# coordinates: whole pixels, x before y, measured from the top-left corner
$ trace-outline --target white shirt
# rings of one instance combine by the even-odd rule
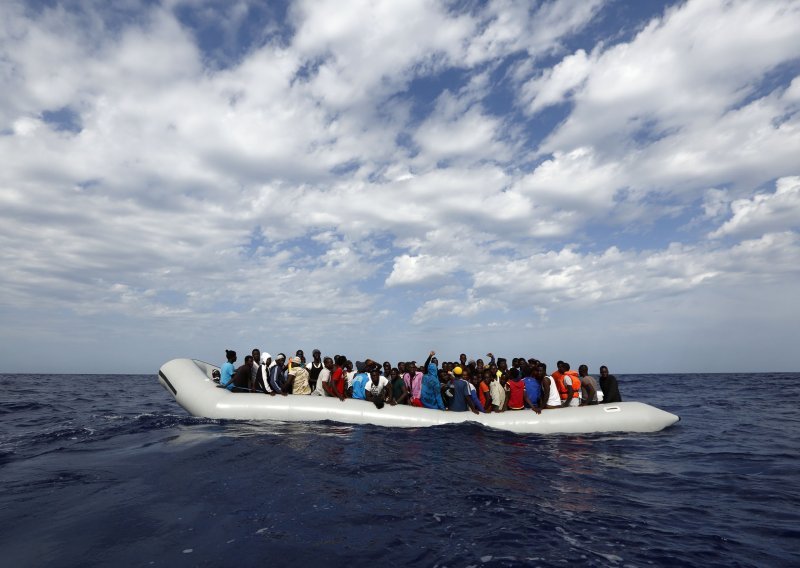
[[[326,393],[323,389],[323,384],[329,382],[331,374],[330,370],[323,368],[320,373],[316,385],[315,390],[310,394],[320,396],[325,396]]]
[[[365,390],[369,391],[374,396],[379,396],[383,390],[389,383],[389,381],[386,377],[380,376],[376,385],[371,378],[367,382]]]

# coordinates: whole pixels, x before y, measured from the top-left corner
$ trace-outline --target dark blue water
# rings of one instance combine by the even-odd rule
[[[800,413],[800,374],[759,375],[649,375],[619,377],[624,398],[648,402],[682,416],[680,424],[656,434],[573,436],[521,436],[468,425],[406,430],[331,424],[287,424],[214,421],[188,417],[152,376],[0,375],[0,562],[5,566],[342,566],[509,566],[523,564],[549,566],[795,566],[800,565]]]

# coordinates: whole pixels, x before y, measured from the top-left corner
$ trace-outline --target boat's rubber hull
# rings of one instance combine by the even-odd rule
[[[395,406],[386,405],[380,410],[367,401],[303,395],[277,396],[249,393],[233,393],[219,387],[211,380],[211,372],[219,367],[191,359],[174,359],[163,365],[159,372],[159,381],[175,398],[180,405],[194,416],[220,419],[292,421],[308,421],[329,420],[351,424],[368,424],[399,427],[422,427],[471,421],[493,428],[520,433],[568,433],[579,434],[605,432],[652,432],[661,430],[677,422],[678,416],[639,402],[629,402],[547,410],[538,415],[531,410],[513,411],[477,415],[471,412],[450,412],[399,405]]]

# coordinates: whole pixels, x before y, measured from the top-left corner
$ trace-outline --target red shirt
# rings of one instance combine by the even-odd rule
[[[333,388],[333,390],[341,396],[344,396],[345,388],[344,372],[342,367],[336,367],[331,377],[331,381]]]
[[[524,398],[525,386],[523,380],[509,380],[507,384],[510,389],[508,401],[508,409],[520,409],[524,408]]]

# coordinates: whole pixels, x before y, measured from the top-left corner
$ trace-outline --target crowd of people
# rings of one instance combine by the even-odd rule
[[[213,374],[220,387],[231,391],[257,393],[273,396],[303,395],[335,397],[343,401],[348,398],[370,401],[380,408],[386,405],[408,405],[433,409],[479,413],[530,410],[539,413],[544,409],[622,402],[617,380],[604,365],[599,368],[599,377],[590,376],[588,366],[582,363],[575,372],[566,361],[558,361],[554,372],[548,374],[546,364],[534,358],[514,357],[509,365],[506,358],[495,358],[491,352],[486,355],[487,359],[470,359],[463,352],[457,361],[439,363],[435,352],[431,350],[421,367],[415,361],[399,362],[394,366],[388,361],[380,363],[370,359],[353,363],[346,356],[322,357],[320,350],[314,349],[310,362],[306,360],[303,349],[288,358],[282,352],[274,356],[254,348],[240,366],[236,367],[237,353],[226,349],[226,362]]]

